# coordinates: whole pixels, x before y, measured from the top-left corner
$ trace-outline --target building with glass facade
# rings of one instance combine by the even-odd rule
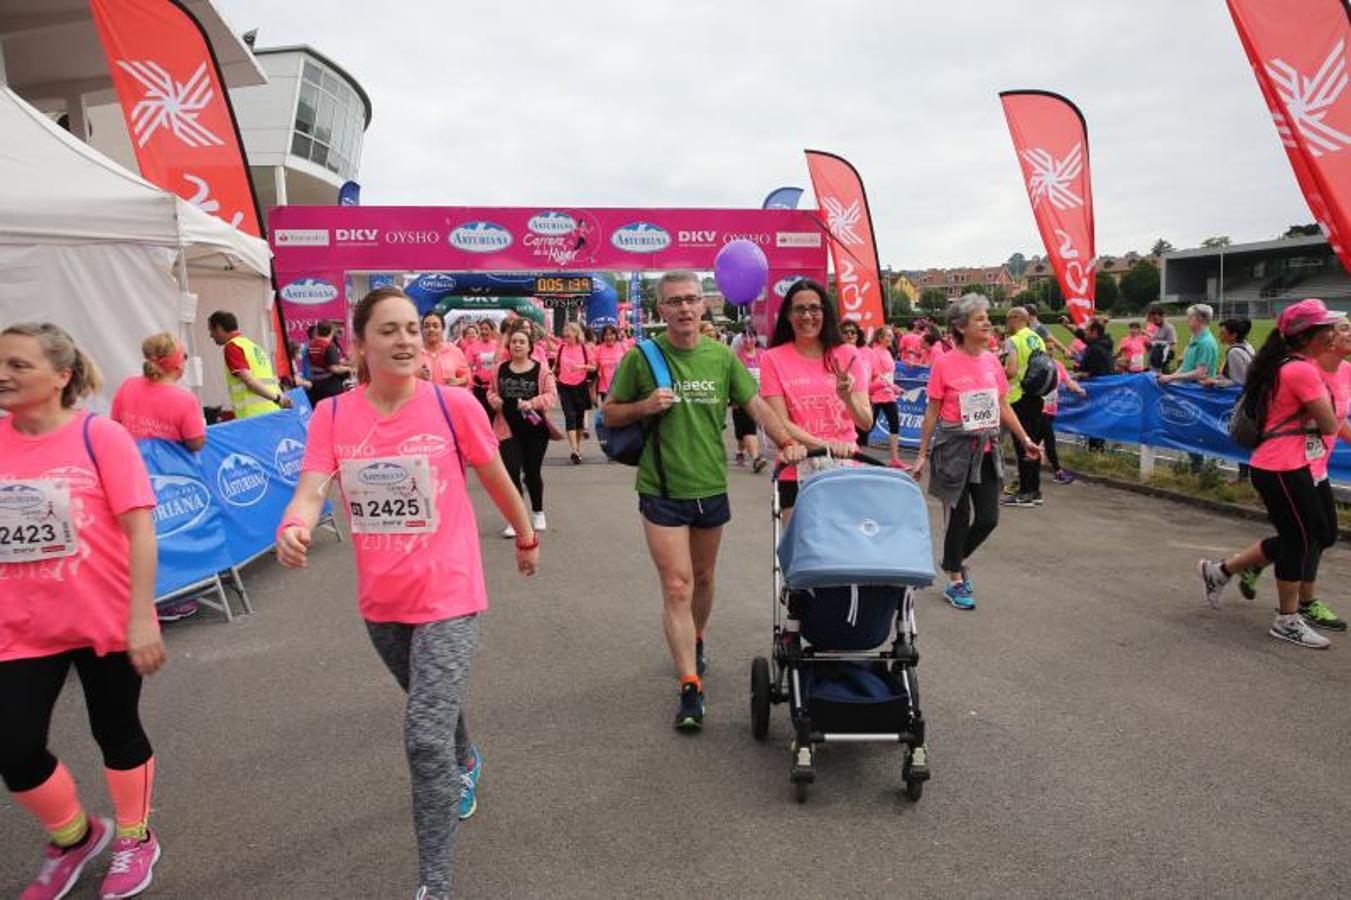
[[[253,52],[269,83],[230,91],[259,199],[264,209],[281,204],[335,205],[339,187],[348,180],[357,180],[364,133],[371,120],[371,100],[357,81],[332,60],[308,46],[257,48]]]

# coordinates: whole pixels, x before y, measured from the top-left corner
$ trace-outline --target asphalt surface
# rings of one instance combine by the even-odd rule
[[[629,470],[599,462],[593,445],[584,466],[548,465],[543,569],[533,580],[518,576],[495,514],[475,489],[490,592],[471,692],[470,727],[486,758],[478,814],[461,828],[455,884],[463,897],[691,897],[1347,896],[1351,885],[1342,853],[1351,838],[1351,703],[1351,636],[1336,636],[1330,652],[1305,651],[1268,638],[1272,585],[1252,604],[1232,592],[1220,612],[1203,606],[1194,561],[1263,535],[1264,527],[1094,485],[1047,486],[1045,508],[1005,510],[1001,527],[971,562],[979,610],[955,612],[931,588],[919,596],[920,669],[934,775],[918,805],[902,798],[898,749],[857,745],[825,747],[809,803],[794,803],[789,777],[787,709],[775,706],[769,741],[757,744],[749,733],[748,668],[770,637],[768,485],[765,477],[732,470],[733,522],[725,536],[710,647],[708,726],[696,737],[673,732],[674,681],[660,629],[658,587],[643,544]],[[403,898],[416,888],[399,690],[377,660],[356,614],[350,549],[325,536],[305,572],[287,572],[267,558],[245,572],[256,613],[229,626],[208,611],[168,629],[171,664],[147,685],[142,708],[160,765],[153,820],[165,848],[149,898]],[[98,760],[74,682],[65,691],[52,728],[52,746],[73,770],[93,811],[110,813]],[[0,896],[15,896],[38,869],[43,836],[7,796],[0,800]],[[1337,547],[1325,559],[1327,598],[1350,614],[1351,555]],[[105,856],[70,896],[94,898]]]

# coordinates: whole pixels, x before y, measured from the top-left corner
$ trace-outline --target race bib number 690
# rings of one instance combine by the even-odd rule
[[[1000,423],[1000,407],[997,392],[993,387],[984,389],[964,391],[959,394],[959,403],[962,427],[964,431],[976,431],[997,428]]]

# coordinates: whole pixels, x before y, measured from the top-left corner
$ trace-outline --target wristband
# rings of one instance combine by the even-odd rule
[[[278,542],[283,532],[290,527],[307,527],[305,521],[298,515],[284,517],[279,525],[274,536],[274,540]]]
[[[528,551],[536,549],[539,547],[540,541],[538,533],[535,533],[532,542],[528,544],[523,544],[518,541],[515,548],[519,551]]]

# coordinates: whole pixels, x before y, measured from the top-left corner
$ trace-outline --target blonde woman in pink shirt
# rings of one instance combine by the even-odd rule
[[[620,342],[617,328],[613,325],[605,325],[601,331],[601,342],[595,349],[594,357],[597,369],[597,391],[599,399],[602,403],[608,394],[611,383],[626,349]]]
[[[143,363],[141,376],[131,376],[121,384],[112,401],[110,417],[125,427],[134,439],[159,439],[179,442],[193,452],[200,450],[206,443],[206,424],[200,404],[192,393],[176,384],[182,377],[185,361],[185,351],[174,336],[165,331],[145,338],[142,344]]]
[[[596,368],[595,360],[584,341],[581,326],[574,322],[569,322],[563,328],[563,341],[558,350],[555,369],[557,377],[559,396],[565,419],[565,429],[571,452],[572,464],[580,464],[582,458],[580,453],[585,425],[585,413],[591,407],[588,386],[588,377]]]
[[[156,760],[138,714],[143,679],[162,667],[166,654],[154,610],[157,547],[152,512],[157,503],[147,471],[133,439],[123,426],[77,407],[102,381],[93,362],[58,325],[14,324],[0,333],[0,451],[0,587],[0,775],[13,800],[31,814],[50,838],[40,873],[22,894],[21,900],[58,900],[72,889],[84,868],[112,842],[112,862],[98,895],[102,897],[131,897],[148,887],[161,850],[156,833],[148,827]],[[52,712],[73,667],[79,677],[92,734],[100,750],[115,820],[90,815],[82,803],[73,776],[48,748]]]
[[[278,557],[285,567],[304,567],[329,483],[337,478],[351,529],[356,565],[358,606],[378,655],[408,696],[404,714],[404,742],[411,774],[414,827],[418,848],[419,900],[448,899],[457,822],[474,814],[482,757],[468,739],[463,708],[471,661],[478,643],[478,615],[488,606],[475,513],[468,493],[467,472],[471,468],[497,509],[516,531],[516,569],[531,576],[539,563],[539,542],[528,513],[502,462],[488,417],[467,392],[432,384],[417,377],[422,346],[417,309],[401,290],[391,287],[370,291],[353,310],[354,344],[361,361],[362,383],[353,391],[322,401],[311,418],[301,477],[277,532]]]
[[[749,462],[754,473],[759,474],[767,467],[768,461],[760,456],[759,428],[754,419],[741,407],[733,406],[731,410],[734,434],[738,447],[735,458],[736,466],[744,467]],[[764,351],[752,324],[747,320],[741,335],[733,340],[732,347],[735,354],[759,385],[761,377],[760,366]]]

